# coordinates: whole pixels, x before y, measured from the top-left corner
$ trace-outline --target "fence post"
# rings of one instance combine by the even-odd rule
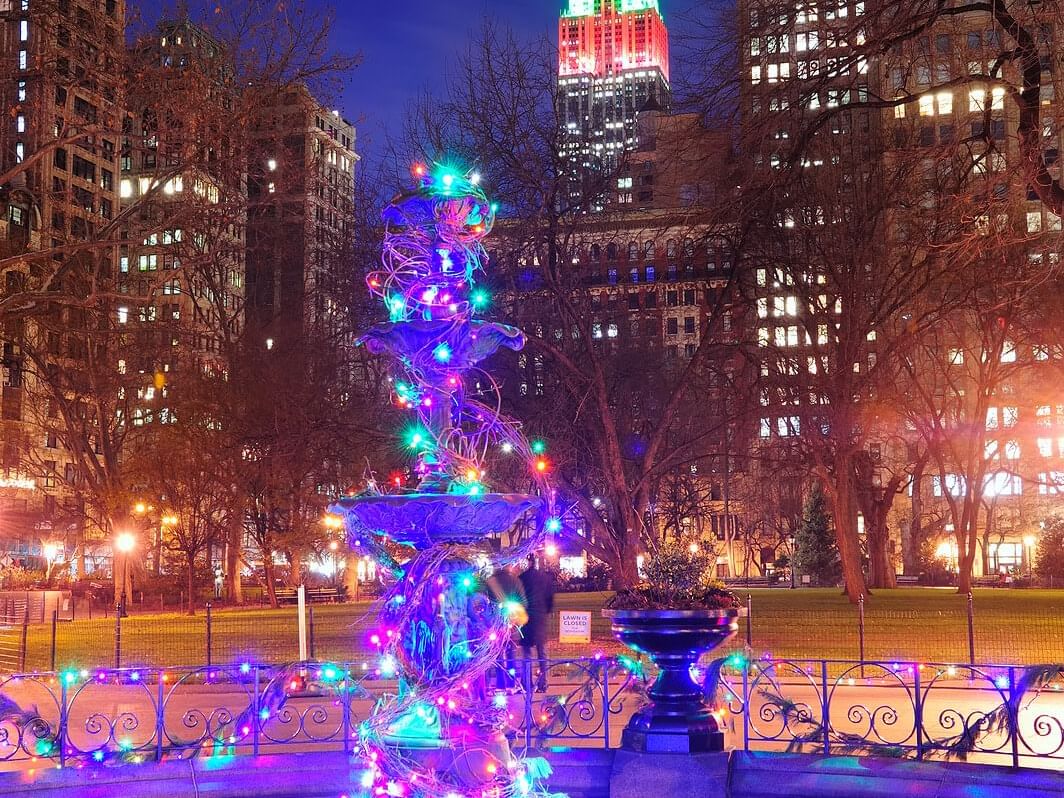
[[[344,738],[344,752],[348,754],[351,752],[351,702],[352,690],[350,689],[351,669],[348,665],[344,666],[345,677],[341,684],[342,694],[342,717],[343,721],[342,725]]]
[[[743,692],[742,703],[743,738],[744,742],[744,751],[749,752],[750,748],[749,727],[750,706],[749,701],[750,694],[749,689],[749,662],[744,660],[742,664],[742,688]]]
[[[746,604],[746,646],[748,649],[752,649],[752,595],[748,593]]]
[[[603,697],[603,717],[604,739],[604,746],[608,751],[610,748],[610,716],[609,705],[610,701],[609,690],[609,675],[610,659],[603,659],[603,681],[602,685]]]
[[[829,756],[831,744],[830,742],[830,711],[828,681],[828,664],[826,660],[821,660],[821,684],[822,694],[821,698],[822,708],[822,718],[824,755]]]
[[[212,605],[209,601],[206,605],[206,663],[209,668],[212,664]]]
[[[61,768],[65,766],[67,735],[67,685],[65,675],[59,677],[60,689],[60,713],[57,734],[57,743],[59,747],[59,763]]]
[[[253,710],[254,714],[252,726],[253,732],[253,755],[259,756],[260,738],[260,730],[263,722],[262,711],[260,704],[260,669],[258,665],[254,665],[254,672],[253,699]]]
[[[1008,717],[1012,764],[1012,768],[1018,768],[1020,764],[1019,755],[1018,700],[1016,693],[1017,688],[1014,668],[1010,666],[1008,670],[1009,689],[1008,698]]]
[[[918,761],[923,761],[923,698],[921,692],[921,686],[920,667],[916,666],[913,671],[914,675],[914,701],[915,723],[916,745],[916,757]]]
[[[50,666],[50,670],[54,673],[56,671],[57,637],[58,615],[58,609],[53,609],[52,617],[51,632]]]
[[[164,751],[165,719],[165,711],[164,673],[161,669],[157,674],[157,700],[156,753],[156,762],[162,762]]]
[[[975,643],[974,620],[974,606],[973,595],[970,590],[967,595],[967,625],[968,637],[969,665],[975,665]]]
[[[122,604],[118,603],[115,608],[114,650],[114,667],[116,670],[121,668],[121,626]]]
[[[533,709],[532,706],[533,697],[532,684],[532,661],[531,656],[522,658],[522,673],[521,677],[523,685],[523,692],[525,705],[524,709],[525,713],[525,750],[528,751],[532,746]]]
[[[863,594],[859,596],[858,606],[859,620],[859,660],[862,664],[865,660],[865,600]],[[863,664],[862,666],[862,679],[863,677]]]
[[[22,624],[21,635],[21,642],[19,656],[19,672],[25,672],[26,668],[26,662],[28,639],[28,601],[27,603]]]
[[[316,661],[315,642],[315,626],[313,605],[308,605],[308,629],[309,657],[311,661]]]

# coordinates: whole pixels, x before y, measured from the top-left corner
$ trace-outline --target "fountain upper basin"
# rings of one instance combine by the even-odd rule
[[[368,496],[342,499],[330,508],[333,513],[352,517],[368,532],[422,550],[437,544],[471,544],[507,530],[527,513],[540,508],[544,502],[540,497],[518,494],[496,494],[470,495],[421,493],[417,494]]]

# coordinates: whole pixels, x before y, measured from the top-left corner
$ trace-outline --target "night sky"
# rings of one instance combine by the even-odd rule
[[[489,15],[501,25],[511,27],[523,39],[540,39],[552,46],[556,43],[558,18],[566,0],[386,0],[336,0],[335,41],[343,50],[360,52],[364,60],[351,76],[343,102],[343,112],[358,128],[359,150],[371,166],[381,157],[386,131],[400,131],[406,107],[423,90],[440,89],[448,63]],[[678,47],[685,23],[678,11],[693,4],[693,0],[661,0],[660,6],[669,27],[674,50]],[[326,0],[306,0],[312,5]]]
[[[433,90],[441,87],[447,63],[479,27],[485,16],[490,15],[501,24],[511,27],[522,37],[541,37],[552,42],[556,37],[557,20],[564,0],[465,0],[461,2],[433,0],[338,0],[337,6],[336,43],[345,49],[361,52],[363,61],[351,76],[343,103],[345,115],[358,126],[359,149],[371,163],[379,156],[386,130],[398,130],[401,126],[407,104],[425,89]]]

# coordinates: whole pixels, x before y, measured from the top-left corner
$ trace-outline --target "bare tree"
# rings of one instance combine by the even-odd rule
[[[703,472],[727,435],[725,419],[708,410],[705,398],[743,383],[740,368],[723,366],[736,346],[729,314],[735,291],[730,246],[719,205],[728,197],[702,193],[699,204],[662,211],[628,212],[615,206],[616,181],[630,161],[581,169],[565,153],[568,133],[561,121],[556,69],[545,46],[527,46],[512,34],[488,24],[458,60],[444,97],[426,98],[411,119],[406,152],[483,165],[484,181],[502,209],[493,242],[492,277],[503,298],[498,315],[523,327],[530,338],[526,352],[514,357],[505,376],[504,391],[532,433],[548,439],[558,488],[574,519],[567,529],[577,543],[611,567],[616,585],[630,584],[637,579],[636,555],[657,545],[661,533],[653,521],[652,501],[666,476],[697,467]],[[718,167],[717,176],[726,176],[727,140],[709,160],[686,153],[690,163]],[[713,263],[715,283],[705,280]]]

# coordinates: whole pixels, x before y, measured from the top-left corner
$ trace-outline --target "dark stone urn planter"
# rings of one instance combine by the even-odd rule
[[[702,688],[691,679],[690,669],[703,654],[721,645],[737,631],[738,609],[716,610],[604,610],[603,614],[612,620],[612,630],[616,638],[635,651],[648,655],[661,670],[649,693],[651,701],[630,719],[622,735],[622,747],[645,753],[685,753],[722,751],[724,746],[724,735],[703,696]]]

